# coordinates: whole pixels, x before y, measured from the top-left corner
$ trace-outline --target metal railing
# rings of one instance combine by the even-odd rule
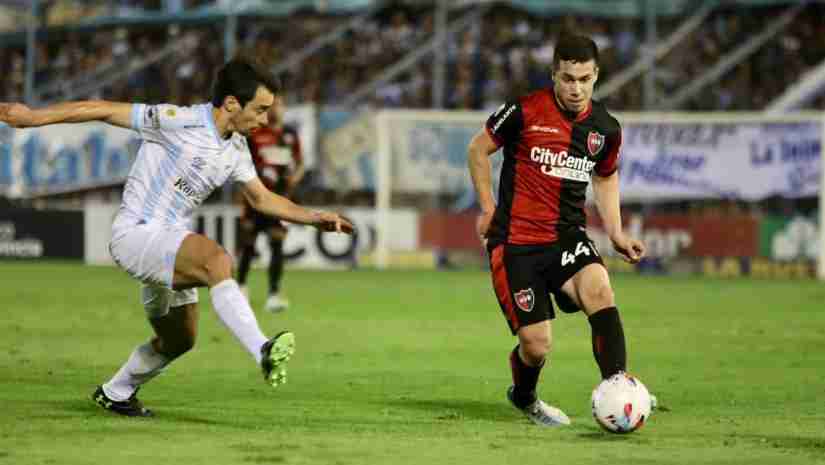
[[[703,3],[696,12],[689,17],[651,52],[643,54],[638,60],[617,74],[603,85],[595,92],[594,97],[600,99],[608,97],[645,72],[650,71],[654,63],[669,53],[675,46],[683,41],[688,35],[701,26],[717,4],[717,0],[712,0]]]
[[[811,100],[822,94],[825,89],[825,60],[822,60],[817,66],[805,73],[799,81],[785,90],[785,92],[772,101],[767,107],[765,111],[770,114],[779,114],[800,109]]]
[[[131,75],[147,67],[162,61],[176,53],[190,53],[197,45],[197,37],[189,36],[169,44],[165,47],[142,58],[130,60],[125,66],[121,63],[114,63],[105,65],[94,71],[91,75],[87,74],[66,83],[52,83],[35,92],[35,99],[41,103],[54,103],[61,100],[70,100],[91,95],[97,91]],[[59,94],[59,98],[41,100],[41,96],[53,93]]]
[[[690,83],[679,90],[671,97],[659,102],[657,108],[663,110],[674,110],[697,94],[708,85],[718,81],[724,75],[738,64],[754,53],[786,27],[802,10],[808,2],[803,2],[788,8],[781,16],[771,22],[763,31],[721,58],[716,64]]]
[[[478,23],[490,8],[488,4],[472,10],[448,25],[445,34],[437,34],[431,39],[417,48],[411,51],[392,65],[385,69],[371,81],[357,88],[342,104],[346,107],[355,107],[363,100],[371,95],[382,86],[405,72],[424,58],[435,51],[436,47],[443,47],[448,38],[474,24]]]

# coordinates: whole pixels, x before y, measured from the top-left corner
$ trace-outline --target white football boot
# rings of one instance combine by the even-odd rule
[[[513,396],[514,386],[510,386],[507,391],[507,398],[514,407],[523,412],[528,419],[537,425],[545,427],[557,427],[571,424],[569,417],[558,408],[548,405],[539,399],[524,408],[520,408],[515,404]]]
[[[289,305],[288,300],[282,297],[278,294],[270,294],[266,301],[265,308],[268,311],[272,313],[278,313],[283,311],[287,309]]]

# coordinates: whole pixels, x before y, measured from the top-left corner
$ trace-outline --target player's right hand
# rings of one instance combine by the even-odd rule
[[[0,103],[0,122],[5,123],[14,128],[23,128],[31,126],[33,121],[32,116],[32,110],[24,104],[16,103]]]
[[[314,226],[323,231],[330,232],[342,232],[348,234],[355,234],[356,230],[354,225],[350,219],[342,215],[333,212],[319,211],[317,214],[318,218],[314,224]]]
[[[479,214],[476,220],[476,231],[479,238],[483,245],[486,246],[489,229],[491,223],[495,212],[493,211],[486,212]]]

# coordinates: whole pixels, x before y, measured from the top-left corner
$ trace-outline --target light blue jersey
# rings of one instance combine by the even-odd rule
[[[142,143],[125,185],[122,202],[115,224],[115,229],[141,224],[156,224],[191,228],[193,212],[215,189],[221,186],[228,180],[245,183],[255,178],[256,174],[246,140],[241,134],[233,133],[229,139],[222,139],[218,134],[213,117],[211,104],[206,104],[183,107],[165,104],[155,105],[134,104],[132,111],[132,127],[141,135]]]

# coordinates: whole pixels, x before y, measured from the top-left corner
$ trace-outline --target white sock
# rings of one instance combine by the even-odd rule
[[[135,348],[127,361],[110,380],[102,386],[104,393],[111,399],[117,401],[124,401],[131,397],[139,386],[147,382],[159,374],[169,362],[166,357],[156,352],[150,341]]]
[[[221,321],[255,359],[259,364],[261,360],[260,348],[268,340],[259,328],[255,315],[246,298],[242,293],[236,281],[232,279],[227,279],[217,284],[210,289],[210,293],[214,309]]]

